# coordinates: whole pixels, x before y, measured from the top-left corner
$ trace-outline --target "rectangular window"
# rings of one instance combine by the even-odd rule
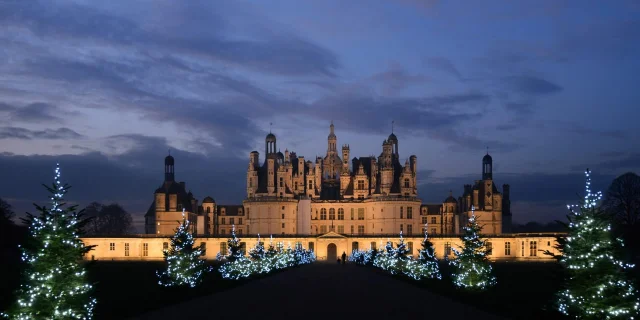
[[[530,241],[530,256],[537,256],[537,241]]]
[[[344,220],[344,210],[343,208],[339,208],[338,211],[338,220]]]
[[[327,227],[326,225],[322,225],[321,227],[320,225],[320,231],[322,234],[327,233]]]
[[[352,252],[358,250],[359,250],[358,242],[352,242]]]
[[[492,246],[492,242],[487,242],[487,248],[486,255],[491,255],[492,253],[493,248]]]
[[[239,221],[238,222],[239,225],[242,225],[242,218],[238,218]]]
[[[351,211],[351,220],[354,220],[354,213],[355,209],[353,208],[352,207],[350,213]]]
[[[431,222],[432,224],[436,224],[437,218],[435,217],[431,217]]]
[[[364,220],[364,208],[358,208],[358,220]]]
[[[521,256],[524,256],[525,254],[525,249],[524,247],[525,243],[523,240],[521,243]]]
[[[314,242],[309,242],[308,247],[309,245],[309,250],[314,251]]]
[[[423,225],[426,224],[427,224],[427,218],[429,217],[423,216],[420,218],[422,219],[421,222]]]
[[[413,230],[411,229],[413,229],[411,224],[408,224],[407,227],[407,235],[412,235]]]
[[[168,242],[163,242],[163,250],[168,250],[168,244],[169,246]]]
[[[110,251],[115,251],[115,243],[110,243],[109,247],[110,245]]]
[[[129,256],[130,251],[129,250],[130,246],[129,248],[129,243],[125,243],[124,246],[124,250],[125,248],[124,254],[125,256]]]
[[[285,223],[282,223],[282,227],[284,230],[285,226]]]
[[[220,242],[220,254],[224,256],[227,255],[227,243],[225,242]]]
[[[400,232],[403,232],[403,224],[400,224]]]
[[[403,207],[400,207],[400,219],[403,219]]]
[[[431,228],[431,234],[434,235],[436,234],[436,228]]]
[[[376,242],[372,241],[370,244],[370,249],[374,249],[375,251],[376,247]]]
[[[444,252],[445,256],[447,256],[451,254],[451,244],[450,242],[446,242],[444,246]]]
[[[243,234],[243,230],[242,229],[238,229],[238,235],[242,235]]]
[[[503,253],[507,256],[509,256],[511,252],[511,246],[510,242],[505,242],[505,253]]]
[[[336,232],[343,234],[344,232],[344,226],[342,225],[338,225],[337,229],[338,231]]]
[[[413,242],[407,242],[408,253],[412,255],[413,253]]]
[[[233,225],[235,224],[234,218],[230,218],[229,221],[230,224]]]
[[[310,180],[308,183],[308,190],[312,190],[313,188],[313,182]]]
[[[359,235],[363,235],[364,233],[364,225],[359,225],[358,228],[358,233]]]
[[[225,231],[226,233],[225,229],[220,229],[220,233],[221,235],[225,235]]]
[[[335,210],[334,208],[330,208],[329,211],[329,220],[335,220],[336,216],[335,215]]]
[[[352,225],[351,224],[350,229],[351,234],[355,233],[354,232],[354,226]]]
[[[407,207],[407,219],[412,219],[412,207]]]
[[[143,243],[143,256],[148,256],[148,243]]]
[[[365,186],[364,180],[358,180],[358,188],[356,189],[360,190],[364,190],[365,189],[364,185]]]
[[[303,249],[302,242],[299,241],[295,243],[295,250],[296,248],[298,250]]]
[[[225,218],[223,216],[221,219],[221,223],[222,225],[226,224]]]

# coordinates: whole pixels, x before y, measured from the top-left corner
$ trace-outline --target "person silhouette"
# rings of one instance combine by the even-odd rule
[[[342,263],[344,266],[346,258],[346,254],[343,250],[342,259]]]

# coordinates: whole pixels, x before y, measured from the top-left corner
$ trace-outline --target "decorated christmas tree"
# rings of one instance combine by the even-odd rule
[[[175,286],[185,286],[194,287],[201,283],[204,273],[210,269],[202,258],[205,254],[205,249],[201,246],[195,246],[195,240],[192,233],[189,230],[189,222],[185,215],[184,208],[182,214],[183,219],[181,223],[176,229],[175,233],[171,239],[170,248],[163,251],[164,259],[167,264],[167,269],[163,272],[155,272],[158,276],[160,285],[168,287]]]
[[[397,243],[395,251],[395,255],[394,257],[399,260],[407,260],[408,258],[409,250],[405,242],[402,235],[402,231],[400,231],[400,241]]]
[[[441,276],[439,268],[438,261],[435,255],[435,250],[432,242],[428,238],[427,226],[425,223],[425,237],[422,242],[422,248],[419,252],[419,258],[418,260],[422,266],[423,271],[425,277],[441,279]]]
[[[23,250],[22,260],[27,264],[25,281],[21,286],[17,294],[17,302],[14,307],[10,309],[8,314],[1,314],[11,319],[92,319],[96,300],[90,296],[92,286],[87,282],[85,268],[81,262],[83,255],[91,250],[92,246],[86,246],[79,238],[80,223],[79,218],[82,212],[76,212],[76,206],[71,206],[64,208],[63,198],[70,187],[66,184],[62,185],[60,181],[60,166],[56,165],[54,181],[51,186],[44,185],[51,194],[51,208],[35,206],[40,213],[38,217],[28,213],[25,221],[29,226],[30,236],[29,243]]]
[[[608,220],[597,205],[601,197],[601,193],[592,194],[590,187],[590,172],[587,168],[586,175],[586,196],[579,206],[570,206],[568,233],[562,249],[561,263],[567,270],[565,289],[559,292],[558,307],[559,311],[573,317],[587,319],[632,319],[637,315],[640,304],[634,284],[626,279],[624,270],[634,266],[620,261],[617,257],[623,244],[621,239],[612,239],[611,228]]]
[[[455,259],[450,262],[453,267],[453,272],[452,277],[455,285],[458,287],[471,290],[483,290],[494,285],[496,280],[492,273],[492,268],[487,255],[489,250],[486,240],[481,239],[480,231],[483,228],[478,224],[474,206],[472,209],[472,215],[467,225],[463,228],[464,232],[460,239],[464,242],[461,252],[453,248]]]
[[[244,258],[243,248],[242,247],[240,241],[241,240],[236,237],[235,229],[235,225],[233,225],[232,228],[232,237],[227,240],[228,253],[226,257],[227,260],[231,262]]]
[[[273,242],[273,238],[271,234],[270,239],[270,243],[268,248],[266,252],[266,256],[269,257],[273,257],[275,256],[277,252],[275,248]]]
[[[261,240],[260,235],[258,235],[258,240],[254,248],[253,248],[249,251],[249,255],[253,261],[265,259],[264,258],[266,253],[265,251],[264,244]]]

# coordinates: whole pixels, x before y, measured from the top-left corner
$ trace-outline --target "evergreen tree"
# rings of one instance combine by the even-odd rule
[[[408,258],[409,250],[404,240],[402,235],[402,231],[400,231],[400,241],[398,242],[394,253],[395,253],[394,257],[399,260],[407,260]]]
[[[270,243],[268,248],[266,252],[266,256],[272,258],[276,255],[277,252],[275,248],[273,242],[273,238],[271,234],[270,239]]]
[[[227,240],[228,248],[228,253],[226,257],[228,261],[233,262],[237,260],[243,259],[244,257],[243,249],[239,239],[236,236],[235,229],[235,225],[233,225],[232,228],[232,237]]]
[[[637,315],[640,304],[633,284],[625,278],[625,269],[631,269],[633,265],[623,263],[617,257],[623,244],[622,239],[612,239],[610,223],[597,204],[601,197],[601,193],[592,194],[590,188],[590,172],[587,168],[586,175],[586,196],[579,206],[579,211],[574,210],[575,206],[568,206],[570,212],[568,216],[569,220],[567,239],[561,247],[562,251],[560,262],[567,270],[565,289],[559,292],[558,309],[563,313],[577,318],[590,319],[632,319]]]
[[[258,236],[258,240],[255,247],[253,248],[249,251],[249,255],[251,259],[255,261],[264,259],[266,253],[265,250],[263,242],[262,243],[259,234]]]
[[[29,245],[23,249],[23,261],[27,263],[25,281],[19,289],[17,303],[5,316],[14,319],[91,319],[96,302],[90,295],[92,287],[86,280],[86,272],[81,262],[83,255],[90,251],[93,246],[87,246],[78,238],[82,222],[78,221],[82,212],[76,212],[77,205],[64,208],[63,198],[70,187],[66,184],[62,185],[60,181],[60,168],[57,163],[55,171],[54,183],[50,186],[44,185],[51,194],[51,209],[35,205],[40,214],[35,216],[29,213],[24,221],[29,225],[30,234]]]
[[[395,251],[393,247],[392,242],[388,240],[385,247],[386,256],[388,257],[392,257],[395,255]]]
[[[488,250],[487,241],[482,239],[480,233],[482,227],[478,225],[474,207],[472,207],[472,215],[467,225],[463,228],[464,232],[461,238],[463,242],[462,252],[453,248],[456,258],[450,262],[454,269],[452,276],[454,283],[457,287],[473,290],[483,290],[496,284],[496,280],[492,273],[492,268],[487,256]]]
[[[159,284],[167,287],[174,286],[185,286],[194,287],[201,283],[204,273],[210,269],[202,258],[205,254],[205,249],[201,246],[194,246],[195,242],[193,235],[189,230],[189,222],[185,215],[185,210],[184,208],[182,213],[183,219],[180,225],[176,228],[176,232],[171,239],[171,244],[169,249],[163,251],[164,259],[167,264],[167,268],[163,273],[155,272],[159,278]]]
[[[425,237],[422,243],[422,248],[419,252],[419,261],[423,267],[426,277],[432,278],[436,278],[441,279],[441,276],[439,268],[438,261],[435,255],[435,250],[432,242],[428,238],[427,225],[425,225]]]

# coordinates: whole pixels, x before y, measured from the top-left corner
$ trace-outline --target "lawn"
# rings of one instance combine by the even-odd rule
[[[416,281],[404,276],[396,275],[399,280],[408,282],[437,294],[449,297],[457,301],[474,306],[485,311],[512,319],[567,319],[553,309],[553,303],[554,294],[562,287],[562,270],[559,264],[550,262],[544,263],[500,262],[493,265],[498,284],[492,289],[479,293],[466,293],[454,287],[449,276],[449,269],[447,265],[441,264],[441,270],[443,274],[443,280],[430,280]],[[382,270],[371,266],[362,268],[373,268],[378,272],[393,276]]]

